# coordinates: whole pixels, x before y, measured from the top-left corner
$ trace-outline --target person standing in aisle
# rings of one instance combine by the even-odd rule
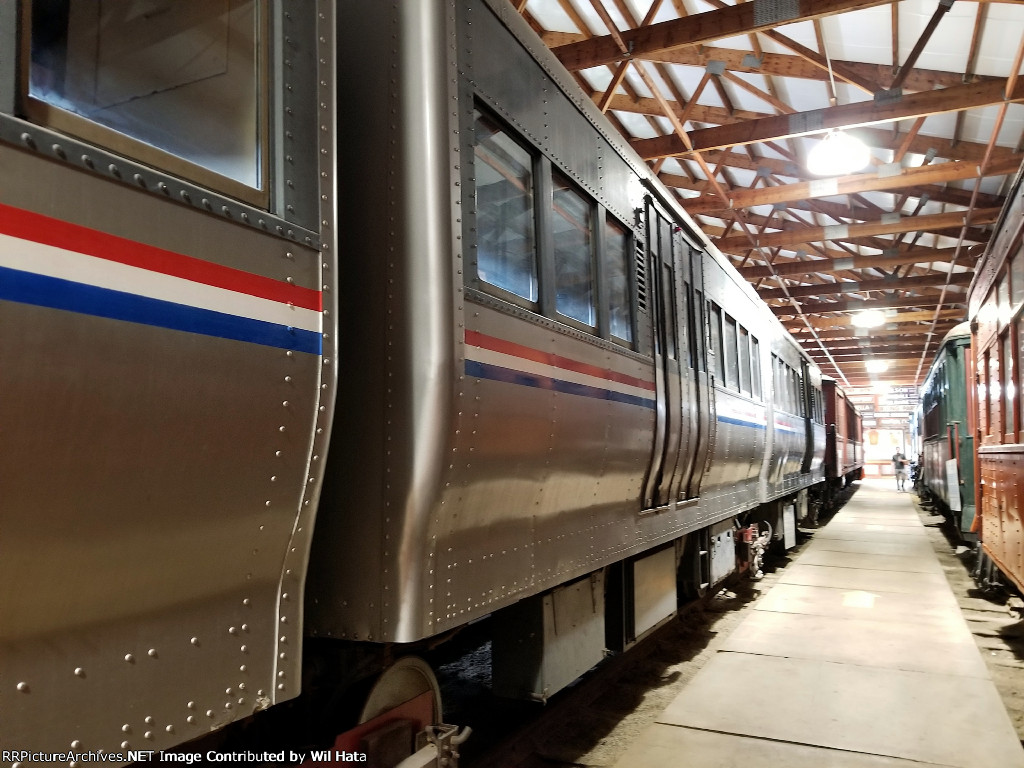
[[[897,449],[896,453],[892,456],[893,465],[897,486],[897,490],[901,491],[905,491],[905,485],[908,473],[907,468],[907,460],[901,448]]]

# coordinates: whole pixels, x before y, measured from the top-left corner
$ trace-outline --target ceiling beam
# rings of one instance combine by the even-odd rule
[[[748,51],[706,46],[691,46],[649,53],[643,57],[648,60],[694,67],[704,69],[713,61],[723,62],[728,71],[828,82],[828,71],[798,55],[764,52],[755,56]],[[908,91],[926,91],[990,79],[990,77],[973,74],[965,80],[964,73],[918,68],[914,68],[909,71],[903,88]],[[880,84],[889,82],[893,70],[889,64],[874,64],[833,59],[833,63],[865,80]],[[557,32],[551,31],[540,34],[549,49],[592,39],[590,36],[579,33]]]
[[[988,147],[985,143],[957,141],[921,134],[896,133],[892,130],[863,126],[849,131],[871,147],[924,155],[933,152],[935,156],[949,159],[981,161]],[[669,101],[672,110],[682,119],[688,119],[698,123],[710,123],[716,125],[729,125],[757,119],[773,117],[771,113],[740,110],[731,113],[724,108],[695,104],[692,100],[684,106],[675,101]],[[615,93],[607,104],[608,109],[639,114],[659,116],[664,115],[660,103],[653,98]],[[799,177],[809,175],[793,162],[771,158],[760,158],[756,163],[742,155],[735,155],[737,167],[747,167],[754,170],[765,166],[778,175]],[[997,147],[992,156],[996,159],[1013,155],[1013,149]],[[590,90],[590,96],[600,108],[607,93]],[[712,151],[704,154],[711,161]],[[649,160],[656,157],[644,157]]]
[[[867,352],[878,354],[903,352],[909,349],[920,350],[923,340],[919,337],[908,337],[905,341],[899,342],[890,339],[858,340],[850,340],[846,342],[833,343],[829,345],[830,352],[834,354],[846,355],[863,354]]]
[[[903,278],[895,278],[891,277],[873,280],[853,281],[843,281],[819,284],[787,286],[785,294],[781,289],[763,289],[758,291],[758,295],[764,300],[784,298],[788,295],[794,297],[815,297],[884,290],[900,290],[924,287],[938,287],[944,285],[968,285],[974,277],[973,272],[963,272],[950,275],[942,273]]]
[[[710,210],[772,204],[870,191],[883,191],[924,184],[940,184],[952,181],[977,178],[981,172],[977,164],[963,161],[908,168],[901,168],[891,173],[884,167],[877,172],[810,181],[749,190],[733,190],[726,201],[708,195],[681,203],[692,214],[698,214]],[[986,175],[1008,175],[1016,172],[1024,155],[1015,155],[1009,158],[991,162],[985,170]]]
[[[924,295],[912,297],[885,297],[862,300],[841,300],[833,302],[801,302],[801,309],[804,314],[815,314],[857,312],[869,309],[881,309],[901,307],[933,307],[938,304],[939,295]],[[796,311],[791,305],[770,306],[771,311],[777,316],[793,316]],[[950,306],[957,305],[966,306],[966,294],[952,294],[944,302]]]
[[[894,370],[912,370],[915,363],[920,354],[920,346],[917,352],[905,352],[882,355],[853,355],[841,356],[840,358],[845,371],[845,366],[864,367],[872,360],[883,360],[890,363],[889,369],[881,374],[887,377],[893,375]],[[822,366],[823,361],[816,359],[815,362]]]
[[[908,57],[900,67],[889,87],[893,89],[900,88],[933,34],[942,19],[952,6],[953,0],[940,0],[933,14]]]
[[[918,324],[930,321],[934,314],[931,310],[899,309],[886,310],[885,324],[876,328],[860,328],[852,325],[853,318],[846,316],[824,317],[814,317],[814,326],[824,332],[834,334],[829,338],[844,338],[876,335],[888,331],[897,330],[898,325]],[[952,322],[961,322],[965,319],[963,311],[955,309],[942,310],[942,320]],[[787,321],[787,331],[796,336],[806,332],[805,327],[793,325]]]
[[[919,357],[924,344],[923,338],[918,338],[915,344],[898,347],[887,347],[846,349],[837,351],[829,350],[836,362],[844,365],[848,363],[862,363],[872,359],[889,361],[902,360],[915,360]],[[806,351],[817,363],[822,364],[822,355],[810,349]]]
[[[956,249],[952,248],[939,249],[915,248],[895,255],[861,256],[856,255],[831,259],[811,259],[798,261],[774,262],[771,268],[764,266],[746,267],[738,270],[743,277],[749,280],[771,276],[773,269],[775,274],[784,275],[815,273],[830,273],[858,269],[873,269],[898,266],[908,264],[937,263],[948,263]]]
[[[1002,78],[989,81],[951,87],[933,91],[908,94],[899,97],[839,105],[818,110],[762,118],[754,120],[691,131],[689,137],[693,151],[711,150],[819,133],[830,129],[856,127],[1013,102],[1024,101],[1024,83],[1018,84],[1008,98],[1005,94],[1006,81]],[[690,150],[676,137],[669,135],[656,138],[635,140],[631,143],[641,156],[647,159],[685,154]]]
[[[884,325],[871,329],[862,329],[852,326],[850,317],[836,317],[830,318],[816,317],[812,318],[818,337],[827,340],[845,339],[850,340],[871,338],[881,333],[900,330],[900,326],[914,325],[920,327],[922,323],[930,322],[934,315],[933,311],[922,310],[902,313],[898,316],[888,318]],[[941,319],[946,330],[964,321],[963,311],[949,309],[942,310]],[[801,326],[787,327],[787,331],[799,342],[806,341],[806,329]],[[913,315],[918,316],[916,320],[903,320],[899,318],[904,315]]]
[[[806,233],[809,223],[791,212],[792,218],[782,218],[777,215],[763,216],[747,211],[745,218],[749,224],[767,229]],[[919,224],[912,231],[927,234],[941,234],[950,227],[940,220],[938,226],[932,226],[919,215],[911,213],[903,215],[903,219],[917,217]],[[982,228],[987,222],[980,220],[976,222],[972,216],[972,223],[979,224],[969,228],[965,239],[976,243],[987,242],[991,234]],[[847,238],[836,238],[861,242],[869,247],[884,249],[897,246],[897,243],[892,243],[869,236],[858,236],[854,233]],[[874,224],[880,227],[885,226],[884,222],[892,223],[899,214],[881,212],[873,215],[865,223]],[[854,225],[858,222],[849,222],[841,220],[850,217],[836,214],[837,223],[829,226]],[[711,237],[714,228],[709,226],[704,230]],[[812,209],[811,213],[821,213],[827,215],[826,211]],[[864,237],[871,238],[875,242],[864,242]],[[1000,211],[1002,207],[995,207],[989,210]],[[958,211],[966,216],[967,211]],[[950,211],[954,215],[957,211]]]
[[[898,189],[909,196],[919,198],[926,195],[934,202],[967,207],[972,199],[972,190],[965,190],[933,184],[922,184],[888,189],[863,189],[859,191],[869,191],[890,192],[895,195]],[[685,177],[663,173],[658,176],[666,186],[707,194],[710,187],[706,181],[694,181]],[[680,202],[690,208],[695,208],[693,215],[715,215],[727,210],[720,199],[712,197],[707,199],[692,198]],[[976,204],[981,207],[1002,207],[1005,203],[1005,197],[989,194],[979,194]],[[787,204],[797,204],[796,208],[812,205],[806,197],[798,200],[785,200],[780,202]],[[707,162],[713,162],[711,158],[718,153],[706,153]],[[751,201],[746,207],[760,204]],[[1013,160],[1007,160],[1007,166],[1012,166]],[[718,218],[727,218],[720,214]],[[781,187],[789,186],[779,183]],[[1002,173],[994,175],[1006,175]],[[847,194],[859,194],[855,192]]]
[[[684,17],[622,32],[620,36],[630,52],[624,55],[612,35],[599,36],[552,48],[553,52],[568,70],[577,71],[597,66],[617,63],[626,57],[645,58],[652,54],[686,46],[702,45],[722,39],[770,29],[788,22],[811,19],[885,4],[891,0],[796,0],[796,2],[776,6],[763,2],[750,2]]]
[[[885,210],[822,200],[810,201],[808,199],[779,204],[779,208],[786,210],[799,211],[823,214],[838,219],[853,219],[859,221],[878,221],[889,213]],[[728,208],[712,211],[706,211],[699,215],[722,219],[729,216]],[[794,224],[797,222],[788,222]]]
[[[861,224],[806,227],[801,229],[758,234],[754,236],[759,247],[775,247],[780,245],[845,239],[932,229],[961,228],[966,224],[966,212],[956,212],[916,216],[899,217],[889,222],[870,222]],[[729,236],[718,239],[715,243],[720,250],[731,252],[749,247],[749,237]],[[970,225],[980,225],[994,223],[999,217],[1000,209],[976,210],[971,217]]]

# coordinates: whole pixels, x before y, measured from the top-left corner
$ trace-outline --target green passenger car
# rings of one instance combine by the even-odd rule
[[[976,540],[977,536],[972,530],[975,517],[974,442],[969,422],[968,396],[971,337],[969,323],[962,323],[951,330],[943,340],[923,386],[921,397],[922,482],[926,491],[946,514],[953,518],[963,539]]]

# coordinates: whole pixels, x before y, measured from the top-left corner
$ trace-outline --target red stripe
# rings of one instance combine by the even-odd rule
[[[651,391],[655,390],[654,382],[647,381],[550,353],[548,353],[474,331],[466,330],[465,339],[467,344],[539,363],[628,385]]]
[[[235,269],[141,243],[39,214],[0,204],[0,233],[114,262],[237,292],[317,311],[322,310],[322,294],[316,290],[297,286],[241,270]]]

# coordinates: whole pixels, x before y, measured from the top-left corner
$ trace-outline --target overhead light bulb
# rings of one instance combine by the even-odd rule
[[[869,372],[880,373],[888,370],[889,366],[888,362],[880,360],[867,360],[866,367]]]
[[[849,174],[865,168],[870,159],[870,151],[864,143],[855,137],[838,130],[829,130],[810,151],[807,158],[807,170],[813,174],[823,176],[836,176]]]
[[[852,319],[852,323],[855,327],[864,328],[874,328],[880,326],[885,323],[886,319],[884,312],[877,310],[865,310],[855,314]]]

